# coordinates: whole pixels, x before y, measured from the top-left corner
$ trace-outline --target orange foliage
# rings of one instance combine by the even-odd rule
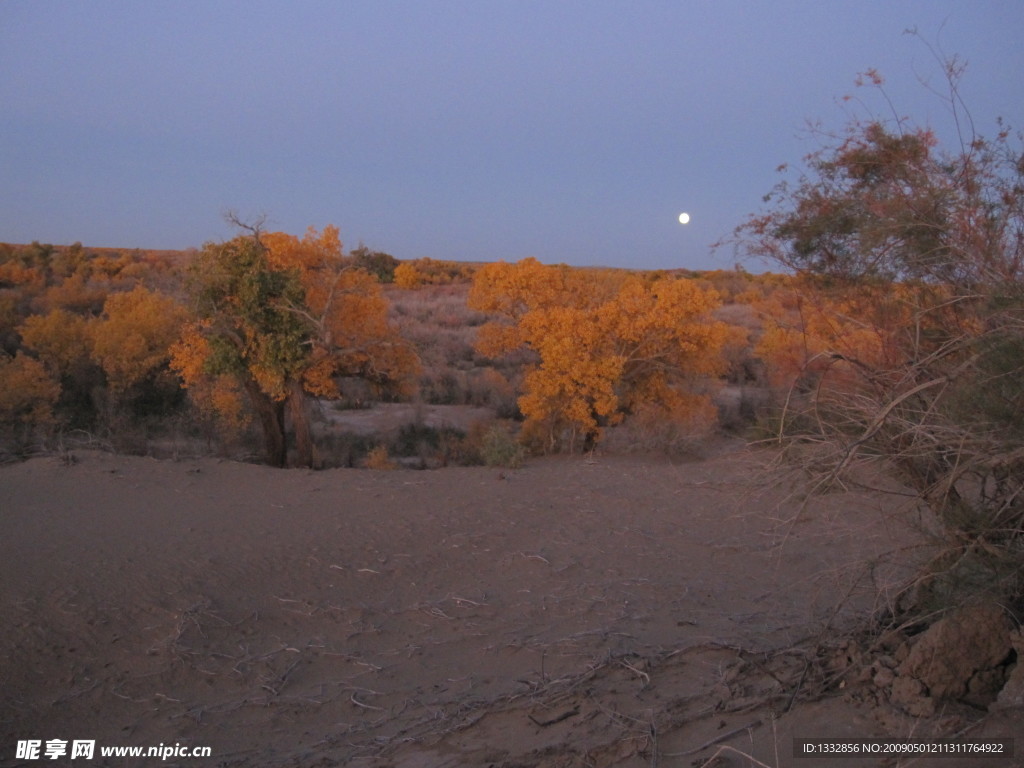
[[[361,375],[376,383],[407,381],[417,368],[417,361],[410,347],[401,340],[388,320],[388,305],[377,278],[344,258],[338,228],[329,225],[319,235],[312,226],[301,240],[285,233],[272,233],[262,236],[268,251],[268,262],[274,269],[297,270],[304,291],[305,307],[296,308],[313,326],[310,360],[301,377],[304,389],[318,397],[339,397],[334,377],[340,375]]]
[[[45,287],[46,281],[45,273],[38,269],[22,265],[12,260],[0,264],[0,287],[16,287],[32,294],[38,293]]]
[[[60,394],[60,386],[47,372],[40,362],[19,352],[14,358],[0,354],[0,422],[8,426],[17,426],[28,427],[35,425],[47,425],[53,422],[53,408]]]
[[[899,371],[910,347],[920,349],[929,342],[940,343],[953,332],[977,333],[969,316],[960,317],[955,304],[948,301],[948,288],[907,283],[889,283],[851,287],[824,287],[807,280],[792,277],[787,285],[752,301],[764,321],[763,332],[754,352],[765,362],[770,387],[787,388],[800,381],[810,382],[828,371],[834,385],[849,390],[861,376],[854,375],[853,367],[864,371]]]
[[[173,348],[171,365],[195,398],[204,399],[209,407],[234,410],[237,401],[231,393],[244,391],[263,428],[268,463],[282,466],[287,462],[284,409],[288,408],[299,464],[311,466],[315,460],[305,396],[338,397],[336,378],[344,376],[362,377],[375,386],[402,391],[417,371],[418,359],[388,321],[388,306],[377,278],[343,255],[337,227],[326,227],[321,234],[311,227],[301,239],[287,234],[254,232],[252,237],[240,237],[222,244],[208,244],[193,265],[194,286],[200,313]],[[235,388],[224,387],[229,379]]]
[[[27,318],[18,329],[24,346],[35,353],[40,361],[44,363],[51,373],[58,375],[65,375],[88,359],[91,345],[89,322],[86,318],[63,309],[56,309],[44,315],[33,315]]]
[[[475,265],[449,261],[432,259],[427,257],[412,261],[400,263],[394,270],[394,281],[397,287],[409,289],[416,288],[423,285],[443,285],[469,282],[473,277],[476,270]]]
[[[200,321],[185,324],[180,337],[170,348],[171,368],[181,377],[183,385],[189,392],[194,405],[204,417],[215,421],[222,431],[238,433],[251,421],[244,407],[244,393],[236,377],[228,375],[211,375],[205,368],[211,354],[210,343],[205,332],[209,323]]]
[[[477,348],[491,357],[523,347],[535,351],[540,361],[527,372],[519,405],[526,419],[525,433],[542,439],[547,450],[557,449],[567,434],[571,450],[580,434],[588,441],[600,439],[602,425],[616,424],[626,414],[654,407],[667,418],[688,418],[695,411],[711,408],[708,398],[693,391],[695,381],[716,375],[722,368],[721,351],[728,335],[725,326],[709,317],[719,303],[717,295],[683,279],[660,279],[652,282],[615,270],[574,270],[565,266],[550,267],[529,258],[514,265],[502,263],[488,265],[479,270],[469,297],[472,309],[500,314],[506,320],[481,327]]]
[[[52,309],[64,309],[81,314],[97,314],[103,306],[107,293],[107,289],[91,283],[85,276],[83,272],[79,271],[56,285],[50,286],[36,304],[42,311],[48,311]]]
[[[103,316],[92,325],[93,355],[105,372],[111,389],[119,393],[142,381],[167,362],[170,356],[170,349],[179,336],[185,319],[185,310],[172,299],[139,286],[130,292],[111,294],[105,302]]]
[[[413,264],[406,262],[402,262],[395,268],[394,277],[394,282],[397,287],[404,289],[411,289],[419,287],[423,281],[422,276]]]

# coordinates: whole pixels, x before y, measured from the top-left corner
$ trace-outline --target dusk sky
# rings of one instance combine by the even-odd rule
[[[402,259],[515,260],[532,255],[544,262],[646,268],[717,268],[735,264],[731,248],[712,253],[710,246],[759,209],[782,163],[794,163],[817,146],[805,129],[809,119],[839,129],[852,113],[890,115],[881,95],[852,86],[859,71],[879,69],[897,111],[953,137],[944,104],[917,81],[922,77],[943,88],[941,73],[926,45],[903,30],[915,26],[926,41],[969,62],[962,90],[980,134],[992,135],[997,115],[1024,128],[1024,4],[1020,0],[700,1],[632,1],[222,0],[0,0],[0,241],[181,249],[232,236],[222,214],[230,209],[249,219],[265,213],[268,228],[300,234],[309,226],[338,225],[347,249],[362,243]],[[685,210],[693,219],[684,228],[676,217]],[[854,92],[864,104],[840,100]]]

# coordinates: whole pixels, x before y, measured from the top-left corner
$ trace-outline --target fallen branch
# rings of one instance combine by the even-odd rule
[[[547,727],[561,722],[579,714],[580,711],[578,706],[551,719],[543,720],[539,720],[531,714],[527,716],[533,723],[540,727]]]

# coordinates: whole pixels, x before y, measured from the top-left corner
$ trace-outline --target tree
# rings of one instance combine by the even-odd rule
[[[224,373],[216,373],[213,358],[213,349],[209,339],[203,334],[203,322],[192,322],[186,324],[178,341],[172,347],[171,367],[180,377],[189,394],[193,406],[209,427],[206,434],[209,443],[215,434],[232,437],[239,435],[251,422],[251,412],[246,407],[247,394],[242,383],[243,377]]]
[[[399,288],[406,289],[413,289],[419,287],[423,281],[423,277],[412,263],[408,262],[402,262],[396,266],[393,275],[393,281]]]
[[[84,274],[89,270],[80,270],[58,283],[49,286],[35,304],[39,310],[63,309],[84,315],[97,315],[101,312],[108,293],[108,287],[103,287],[88,279]]]
[[[170,358],[170,349],[180,335],[186,316],[184,308],[171,298],[139,286],[131,291],[111,294],[105,302],[102,316],[91,324],[92,348],[93,357],[106,374],[109,387],[118,397],[166,366]]]
[[[0,352],[0,424],[18,434],[19,439],[24,439],[36,426],[49,426],[53,421],[53,408],[60,393],[60,386],[49,374],[39,361],[19,352],[14,358]]]
[[[524,430],[547,450],[558,450],[567,439],[569,450],[595,443],[601,437],[602,427],[618,423],[624,416],[655,408],[665,419],[682,420],[711,411],[710,399],[697,391],[696,383],[721,371],[721,350],[727,336],[725,326],[709,317],[718,304],[717,295],[683,279],[663,279],[649,283],[623,272],[573,270],[565,266],[550,267],[528,258],[514,265],[502,263],[487,265],[478,271],[470,295],[470,307],[504,318],[481,327],[477,346],[484,355],[497,356],[523,347],[535,353],[537,361],[527,372],[519,405],[526,419]]]
[[[810,418],[789,418],[792,439],[820,448],[827,470],[816,478],[821,489],[867,463],[894,467],[939,520],[945,547],[916,596],[941,597],[946,604],[985,595],[1014,602],[1024,598],[1024,341],[1024,163],[1019,138],[1003,127],[992,141],[970,134],[951,150],[941,149],[932,130],[903,121],[889,123],[873,119],[854,122],[843,136],[808,156],[806,171],[792,184],[780,183],[769,199],[771,207],[739,227],[739,239],[747,253],[771,259],[805,276],[807,304],[834,307],[812,333],[821,378],[808,397],[792,399],[791,414],[807,413]],[[956,86],[961,71],[954,63],[948,69],[953,114],[966,125]],[[874,334],[871,344],[850,345],[848,335],[853,327]],[[871,72],[867,81],[881,88],[881,77]]]
[[[22,348],[30,352],[45,368],[47,372],[60,386],[60,397],[56,408],[62,426],[72,426],[78,428],[91,428],[95,417],[95,391],[103,384],[103,375],[92,358],[92,337],[90,325],[95,320],[61,309],[55,309],[43,315],[30,315],[18,327]]]
[[[91,341],[87,318],[63,309],[55,309],[43,315],[30,315],[17,329],[22,338],[22,345],[33,352],[38,359],[43,363],[51,374],[59,378],[72,375],[76,370],[88,364],[90,357]]]
[[[369,250],[366,246],[361,245],[349,253],[355,266],[375,276],[380,283],[393,283],[395,279],[395,271],[399,264],[396,258],[387,253]]]
[[[287,456],[284,407],[286,393],[284,382],[296,375],[301,359],[308,354],[301,319],[286,309],[287,303],[297,303],[302,295],[296,276],[270,269],[265,248],[256,232],[249,236],[239,236],[229,242],[205,245],[191,266],[192,287],[197,317],[172,350],[172,368],[182,376],[185,386],[191,389],[208,376],[227,376],[236,380],[245,391],[262,428],[266,461],[273,466],[285,466]]]
[[[387,319],[387,306],[376,280],[343,256],[337,228],[327,227],[322,234],[310,229],[302,239],[282,233],[264,233],[257,226],[247,234],[221,244],[207,244],[198,255],[191,269],[196,318],[174,349],[172,364],[193,391],[205,377],[230,376],[246,393],[263,431],[267,462],[278,467],[287,465],[286,415],[294,432],[298,464],[312,466],[315,462],[306,395],[337,397],[335,377],[347,375],[365,378],[379,388],[401,388],[416,369],[417,361],[410,347],[399,338]]]

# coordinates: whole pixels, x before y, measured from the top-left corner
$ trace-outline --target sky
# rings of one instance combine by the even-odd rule
[[[945,85],[932,50],[958,55],[969,64],[960,89],[980,134],[993,134],[996,116],[1024,128],[1024,4],[1011,0],[413,0],[0,0],[0,241],[182,250],[233,236],[225,212],[292,234],[336,224],[347,249],[362,244],[403,259],[518,260],[529,255],[547,263],[638,268],[731,268],[738,259],[732,247],[711,248],[762,206],[784,163],[794,164],[820,144],[808,124],[838,130],[853,116],[905,115],[951,139],[948,107],[923,82],[940,91]],[[857,75],[872,67],[886,77],[886,94],[853,87]]]

